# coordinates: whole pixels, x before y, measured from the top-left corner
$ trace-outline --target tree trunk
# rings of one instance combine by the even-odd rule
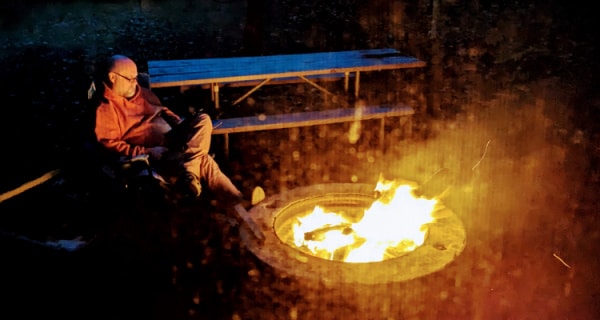
[[[247,55],[263,55],[263,39],[264,21],[266,16],[265,13],[268,8],[268,0],[247,0],[246,24],[245,25],[243,37],[244,53]]]

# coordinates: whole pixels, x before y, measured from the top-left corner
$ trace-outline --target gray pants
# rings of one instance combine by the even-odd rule
[[[202,183],[221,197],[237,199],[241,197],[241,193],[230,180],[221,170],[216,162],[209,154],[213,128],[211,118],[206,114],[200,113],[185,120],[171,131],[167,136],[167,145],[172,154],[177,154],[177,156],[171,156],[169,162],[176,159],[182,172],[180,174],[190,173],[198,177]],[[167,166],[163,162],[162,167]]]

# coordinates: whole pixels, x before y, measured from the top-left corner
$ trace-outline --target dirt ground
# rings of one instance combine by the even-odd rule
[[[84,319],[596,319],[600,314],[599,202],[600,102],[597,90],[597,25],[591,12],[556,1],[523,4],[480,1],[466,6],[457,2],[387,1],[268,1],[258,14],[248,16],[246,0],[214,1],[67,1],[50,4],[2,2],[0,63],[3,69],[1,92],[5,105],[0,131],[4,139],[0,188],[3,193],[58,167],[62,174],[47,183],[0,203],[1,286],[7,296],[0,304],[4,316],[14,320],[43,316]],[[323,182],[375,183],[379,175],[425,182],[444,168],[441,185],[449,188],[442,201],[463,221],[467,234],[465,250],[443,270],[411,281],[370,286],[330,285],[303,282],[269,266],[248,252],[226,213],[214,207],[208,193],[194,203],[167,203],[156,197],[139,198],[116,192],[113,185],[92,169],[94,160],[84,149],[92,114],[85,97],[97,61],[115,52],[130,55],[144,72],[147,60],[344,50],[391,46],[429,63],[425,69],[369,73],[361,77],[361,93],[372,104],[400,102],[415,107],[410,136],[393,121],[387,121],[385,145],[378,145],[377,122],[364,122],[358,143],[348,141],[349,124],[232,135],[230,157],[224,157],[218,136],[213,143],[215,158],[246,195],[258,184],[269,195]],[[242,93],[234,88],[222,91],[223,109],[214,110],[202,89],[179,94],[177,90],[155,90],[165,104],[180,112],[203,109],[214,117],[298,111],[336,107],[336,101],[305,85],[265,87],[237,107],[227,104]],[[55,251],[21,238],[42,242],[81,235],[91,244],[78,252]],[[255,21],[262,37],[248,39],[246,21]],[[325,84],[346,99],[337,82]]]

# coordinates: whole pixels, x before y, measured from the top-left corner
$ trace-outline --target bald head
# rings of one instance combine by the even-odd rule
[[[114,55],[109,59],[108,78],[112,89],[115,94],[122,96],[126,98],[131,98],[136,93],[137,87],[137,77],[138,75],[137,66],[133,60],[126,56],[122,55]]]
[[[124,55],[114,55],[110,57],[109,62],[109,72],[119,72],[124,70],[129,67],[134,66],[136,65],[134,61],[128,57]]]

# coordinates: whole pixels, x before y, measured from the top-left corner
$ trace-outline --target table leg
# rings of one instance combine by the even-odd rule
[[[356,71],[355,86],[355,98],[358,98],[359,94],[360,72],[358,71]]]
[[[324,92],[329,95],[334,95],[333,93],[329,91],[325,88],[321,86],[307,78],[303,76],[297,76],[300,78],[311,85]]]
[[[224,148],[225,158],[228,159],[229,159],[229,137],[228,133],[225,133],[224,136]]]
[[[407,116],[409,117],[400,117],[400,126],[402,129],[402,137],[403,139],[407,139],[412,138],[412,116]]]
[[[345,72],[344,75],[344,89],[345,93],[348,93],[349,85],[349,77],[350,73],[349,72]]]
[[[242,96],[235,101],[234,100],[233,105],[236,105],[242,101],[255,91],[257,90],[271,80],[271,78],[268,78],[264,80],[259,84],[247,92]]]
[[[213,83],[215,84],[211,84],[212,90],[212,100],[214,101],[215,107],[218,110],[220,108],[219,101],[219,87],[218,83]]]
[[[383,117],[382,119],[381,117],[380,130],[379,137],[380,141],[380,145],[379,143],[380,148],[385,148],[385,117]]]

